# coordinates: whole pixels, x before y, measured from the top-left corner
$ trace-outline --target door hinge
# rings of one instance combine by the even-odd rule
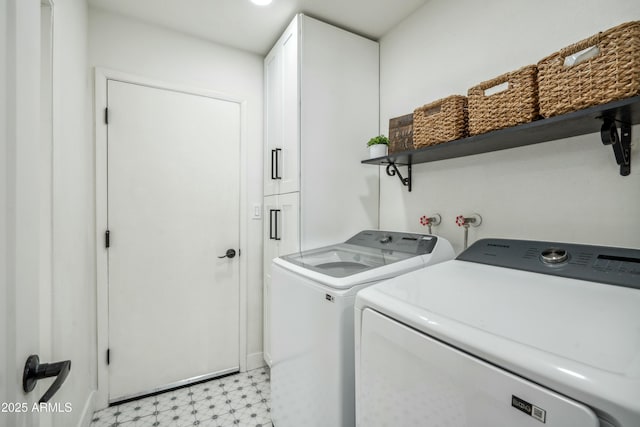
[[[104,119],[106,125],[107,123],[107,126],[109,122],[108,119],[108,108],[105,108],[104,111]]]
[[[110,247],[110,232],[111,231],[107,230],[105,232],[105,247],[108,248]]]
[[[107,349],[106,354],[106,360],[108,366],[110,363],[110,349]]]

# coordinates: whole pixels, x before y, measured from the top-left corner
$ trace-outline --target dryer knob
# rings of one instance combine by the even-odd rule
[[[553,247],[545,249],[541,253],[541,258],[544,263],[549,264],[559,264],[568,261],[568,252],[561,248],[557,248]]]

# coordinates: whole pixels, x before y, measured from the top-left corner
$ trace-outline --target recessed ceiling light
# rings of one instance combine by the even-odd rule
[[[264,6],[268,5],[273,1],[271,0],[252,0],[250,1],[256,5],[260,6]]]

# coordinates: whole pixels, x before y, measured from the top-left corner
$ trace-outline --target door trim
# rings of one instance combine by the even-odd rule
[[[104,408],[108,406],[109,379],[106,355],[108,344],[108,253],[104,243],[104,235],[107,225],[107,126],[104,120],[104,112],[107,105],[107,81],[112,80],[217,99],[237,103],[240,108],[240,168],[239,172],[240,188],[240,227],[239,240],[241,249],[248,248],[247,230],[249,217],[246,198],[247,190],[248,157],[247,142],[247,101],[214,91],[169,83],[104,68],[95,67],[95,91],[94,118],[95,140],[96,231],[97,335],[97,387],[96,408]],[[247,340],[248,268],[247,257],[239,257],[239,287],[239,365],[241,373],[247,369]]]

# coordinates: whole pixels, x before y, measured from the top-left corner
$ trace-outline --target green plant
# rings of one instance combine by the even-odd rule
[[[370,148],[370,146],[380,144],[389,145],[390,143],[389,139],[385,136],[384,135],[380,135],[370,139],[367,144]]]

